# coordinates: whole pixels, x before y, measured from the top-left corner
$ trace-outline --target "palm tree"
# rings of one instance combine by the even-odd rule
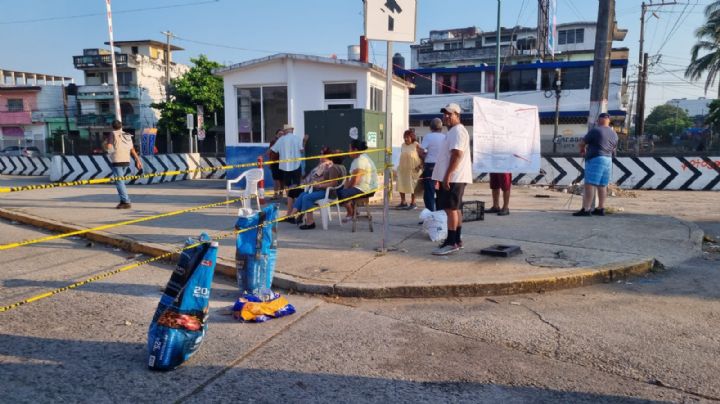
[[[699,80],[703,74],[707,74],[705,82],[705,92],[707,93],[708,88],[714,84],[716,78],[720,72],[720,1],[714,1],[705,7],[706,22],[695,31],[695,35],[698,40],[691,48],[691,60],[685,72],[685,77],[694,81]],[[718,98],[720,98],[720,85],[718,88]],[[699,56],[701,51],[705,53],[703,56]]]

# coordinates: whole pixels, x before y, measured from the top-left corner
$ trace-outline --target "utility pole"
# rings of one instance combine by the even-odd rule
[[[117,70],[116,63],[114,42],[112,21],[111,0],[106,0],[106,9],[108,25],[109,35],[109,42],[110,48],[112,69],[113,81],[114,107],[115,105],[115,117],[118,121],[122,121],[122,116],[120,107],[118,86],[117,79]]]
[[[174,34],[168,30],[161,33],[166,35],[165,70],[166,83],[165,84],[165,99],[166,103],[169,102],[170,78],[170,39]],[[172,153],[172,142],[168,124],[166,126],[166,151],[168,154]]]
[[[68,112],[68,100],[67,89],[65,85],[63,85],[62,88],[63,102],[63,106],[65,121],[66,130],[65,134],[61,135],[61,154],[65,156],[65,135],[69,138],[70,132],[70,128]]]
[[[640,149],[640,140],[644,134],[644,110],[645,94],[647,74],[647,58],[643,52],[644,40],[645,15],[649,7],[658,7],[679,4],[675,1],[669,2],[662,1],[661,3],[655,3],[647,4],[643,1],[641,5],[640,30],[639,49],[638,83],[637,88],[636,122],[635,133],[635,154],[639,157]],[[653,13],[656,17],[658,16]]]
[[[588,129],[592,128],[597,120],[597,116],[603,112],[607,112],[608,84],[610,61],[610,56],[612,45],[612,34],[614,26],[615,0],[599,0],[598,15],[595,43],[595,50],[590,100],[590,108],[588,120]]]

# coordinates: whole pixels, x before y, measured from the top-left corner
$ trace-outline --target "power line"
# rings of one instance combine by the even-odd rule
[[[101,13],[92,13],[64,16],[49,17],[23,20],[0,21],[0,25],[6,25],[19,24],[54,21],[99,16],[103,16],[107,13],[103,12]],[[179,3],[169,5],[152,7],[122,10],[113,11],[113,14],[122,14],[164,9],[199,5],[218,2],[221,0],[208,0],[199,2]]]

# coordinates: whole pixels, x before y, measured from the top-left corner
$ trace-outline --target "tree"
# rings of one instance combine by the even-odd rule
[[[713,133],[720,133],[720,100],[716,99],[709,104],[709,108],[708,113],[705,119],[705,123],[710,127]]]
[[[169,90],[170,100],[166,102],[152,103],[152,107],[160,110],[161,116],[158,124],[159,128],[159,134],[163,134],[168,128],[175,143],[179,141],[187,143],[186,115],[190,113],[196,114],[198,105],[203,105],[206,118],[217,112],[219,122],[223,122],[224,108],[223,83],[222,78],[213,75],[212,70],[223,66],[219,63],[209,60],[205,55],[201,55],[197,58],[190,59],[193,65],[187,73],[180,77],[171,80]],[[205,128],[212,126],[213,119],[205,119]]]
[[[720,1],[713,1],[705,7],[706,22],[695,31],[695,35],[698,40],[691,48],[691,60],[685,72],[685,77],[693,81],[699,80],[703,74],[707,74],[705,85],[705,93],[707,93],[708,88],[713,85],[716,78],[720,72]],[[718,98],[720,98],[720,84],[718,87]],[[699,55],[701,51],[706,53],[702,56]]]
[[[684,109],[672,105],[664,104],[655,107],[646,119],[646,127],[647,133],[659,136],[663,141],[670,141],[672,136],[681,132],[692,126],[693,122]]]

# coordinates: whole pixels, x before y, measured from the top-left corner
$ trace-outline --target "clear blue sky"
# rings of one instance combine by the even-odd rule
[[[116,40],[154,39],[164,41],[161,31],[170,30],[178,36],[174,43],[186,49],[175,54],[175,60],[189,64],[189,58],[202,54],[225,64],[243,61],[279,52],[287,52],[346,57],[348,45],[357,43],[363,32],[362,0],[116,0],[112,2]],[[103,47],[108,38],[104,0],[0,0],[0,68],[71,76],[82,84],[81,72],[73,68],[71,56],[82,54],[82,48]],[[689,59],[689,49],[694,40],[693,32],[704,20],[703,10],[710,0],[683,0],[682,4],[657,8],[656,17],[647,16],[645,49],[650,55],[661,54],[660,63],[652,67],[647,102],[651,107],[672,98],[695,98],[703,95],[704,82],[688,83],[682,76]],[[430,30],[475,26],[487,31],[495,30],[497,0],[418,0],[417,39],[428,37]],[[617,0],[616,6],[619,26],[630,31],[624,42],[614,42],[614,47],[629,47],[631,64],[634,68],[638,60],[639,21],[641,0]],[[502,0],[502,25],[509,28],[515,25],[536,26],[537,0]],[[557,0],[558,23],[597,20],[597,0]],[[385,43],[371,41],[370,60],[379,65],[385,65]],[[409,45],[396,43],[393,50],[403,53],[409,65]],[[716,86],[707,93],[711,98],[717,95]]]

